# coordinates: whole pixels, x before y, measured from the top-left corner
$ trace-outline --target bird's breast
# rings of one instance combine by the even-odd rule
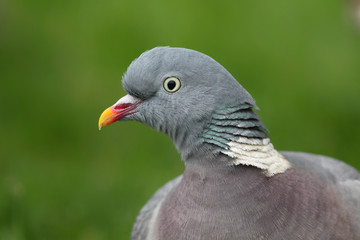
[[[291,236],[298,236],[298,239],[352,239],[351,231],[348,225],[348,216],[341,211],[341,204],[332,189],[324,185],[317,177],[301,175],[294,170],[290,170],[270,178],[266,177],[253,167],[243,167],[238,171],[235,167],[225,175],[218,173],[187,169],[181,182],[169,195],[160,207],[154,226],[156,239],[208,239],[287,239]],[[341,238],[339,238],[339,230],[335,231],[334,229],[340,229]]]

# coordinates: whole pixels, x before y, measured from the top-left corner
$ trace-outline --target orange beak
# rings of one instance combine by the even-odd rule
[[[101,114],[98,124],[99,130],[101,130],[101,128],[110,124],[116,121],[117,115],[115,111],[114,110],[113,106],[112,106],[108,108]]]
[[[136,112],[135,109],[141,102],[141,100],[134,97],[130,95],[127,95],[122,98],[116,103],[112,106],[106,109],[100,116],[98,124],[99,129],[100,131],[102,127],[109,125],[114,122],[119,120]]]

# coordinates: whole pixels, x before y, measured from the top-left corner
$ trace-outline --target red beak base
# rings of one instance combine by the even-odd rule
[[[132,114],[136,111],[132,111],[142,102],[140,100],[130,95],[127,95],[122,98],[116,103],[112,106],[106,109],[100,116],[98,124],[99,130],[103,127],[115,122],[127,116]]]

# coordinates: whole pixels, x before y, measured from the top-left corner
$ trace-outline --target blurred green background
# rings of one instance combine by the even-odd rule
[[[211,56],[225,66],[253,96],[261,109],[259,113],[269,130],[276,149],[319,153],[339,158],[360,169],[360,35],[349,19],[346,5],[340,1],[317,0],[205,1],[183,0],[179,1],[65,0],[0,0],[0,96],[1,100],[0,137],[0,240],[47,239],[78,239],[83,240],[128,239],[137,213],[154,191],[167,181],[182,173],[183,163],[168,137],[136,122],[117,123],[98,131],[97,122],[101,112],[125,94],[121,85],[121,77],[132,60],[145,50],[161,45],[179,46],[198,50]]]

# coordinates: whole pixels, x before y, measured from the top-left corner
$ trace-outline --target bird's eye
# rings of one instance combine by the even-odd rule
[[[168,77],[170,78],[166,78],[163,85],[164,85],[165,90],[171,93],[176,92],[181,87],[181,83],[179,79],[175,77]]]

